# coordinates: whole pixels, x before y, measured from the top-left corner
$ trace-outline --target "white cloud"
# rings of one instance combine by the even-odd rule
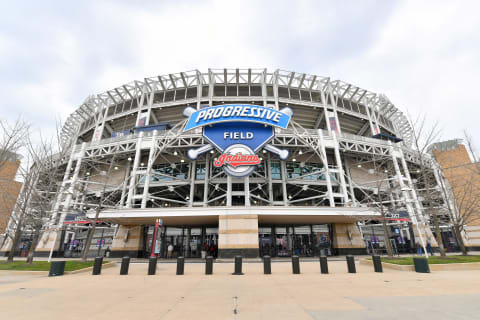
[[[339,78],[374,92],[385,93],[397,106],[414,114],[423,111],[443,124],[445,139],[460,136],[463,129],[468,129],[475,138],[480,135],[476,122],[476,77],[479,73],[480,20],[475,16],[479,6],[475,1],[408,1],[396,2],[374,1],[296,1],[193,1],[155,2],[91,1],[76,5],[66,2],[47,2],[27,4],[19,2],[0,5],[0,91],[3,101],[0,105],[0,117],[14,118],[20,113],[41,128],[54,128],[56,115],[66,117],[91,94],[98,93],[136,79],[185,70],[215,68],[278,68]]]

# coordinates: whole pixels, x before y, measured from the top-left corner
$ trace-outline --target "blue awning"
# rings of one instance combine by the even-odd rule
[[[402,139],[394,136],[388,135],[384,133],[380,133],[373,136],[371,137],[374,138],[382,140],[388,140],[393,142],[396,143],[403,141]]]

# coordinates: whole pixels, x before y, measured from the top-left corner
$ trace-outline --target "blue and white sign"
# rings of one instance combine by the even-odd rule
[[[249,147],[255,152],[257,151],[274,136],[274,132],[273,127],[264,125],[259,123],[245,123],[239,122],[231,123],[228,122],[224,123],[218,123],[214,125],[204,127],[204,137],[210,142],[219,150],[223,152],[228,147],[233,144],[243,144]]]
[[[288,156],[288,151],[279,149],[267,143],[274,137],[274,127],[286,128],[294,112],[289,108],[285,108],[279,111],[267,107],[245,104],[228,104],[204,108],[199,110],[189,107],[185,109],[183,114],[189,119],[183,131],[187,131],[197,128],[203,127],[203,134],[210,144],[194,149],[189,150],[188,155],[193,160],[203,153],[215,148],[222,153],[213,163],[215,167],[223,167],[227,174],[238,177],[249,175],[262,160],[255,154],[259,149],[264,148],[269,151],[275,153],[284,161]]]
[[[282,128],[287,128],[291,115],[273,109],[261,106],[251,105],[246,104],[244,105],[230,104],[232,105],[222,105],[204,108],[191,114],[188,122],[184,130],[185,131],[200,127],[221,122],[254,122]]]

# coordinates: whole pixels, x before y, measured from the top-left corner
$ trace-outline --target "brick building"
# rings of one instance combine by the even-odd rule
[[[464,236],[465,244],[469,249],[476,249],[480,248],[480,163],[473,162],[465,146],[461,141],[456,139],[435,144],[432,148],[433,154],[443,170],[445,177],[450,185],[454,194],[456,202],[456,206],[459,213],[457,215],[462,219],[465,226],[465,232]]]
[[[20,165],[19,155],[12,154],[4,161],[0,164],[0,237],[5,233],[7,226],[9,220],[16,201],[22,185],[20,182],[14,180],[17,172]]]

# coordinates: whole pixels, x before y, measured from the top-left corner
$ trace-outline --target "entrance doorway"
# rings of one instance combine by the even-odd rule
[[[332,228],[330,224],[323,224],[319,225],[263,225],[259,226],[259,246],[260,256],[269,255],[273,257],[286,257],[294,255],[305,256],[318,256],[321,254],[328,255],[332,255]]]
[[[158,245],[155,253],[161,258],[175,258],[181,256],[188,258],[203,258],[209,255],[216,257],[218,249],[218,226],[165,226],[160,228],[157,237]],[[149,257],[151,252],[153,235],[154,231],[154,226],[146,226],[144,230],[144,258]],[[169,255],[169,246],[172,249]]]

